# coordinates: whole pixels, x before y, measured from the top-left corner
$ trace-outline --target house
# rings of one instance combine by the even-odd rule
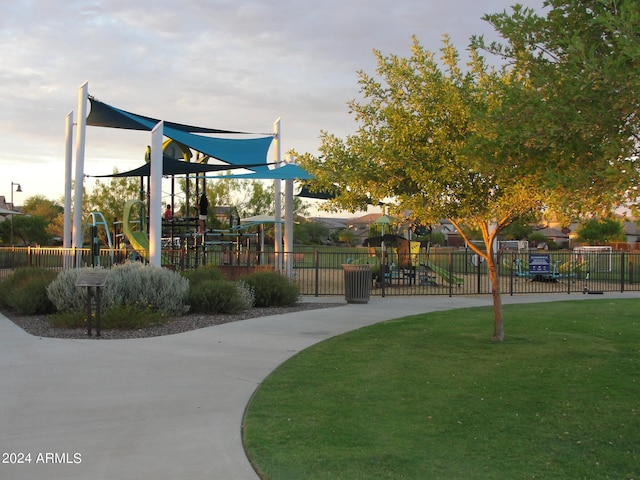
[[[563,249],[565,248],[569,248],[570,240],[570,233],[566,230],[558,228],[548,227],[540,228],[534,231],[543,235],[551,241],[557,244],[559,248]]]
[[[626,240],[626,242],[632,245],[636,244],[640,242],[640,230],[637,223],[632,221],[624,221],[624,233]]]

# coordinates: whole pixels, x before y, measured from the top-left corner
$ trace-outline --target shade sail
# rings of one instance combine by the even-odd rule
[[[227,171],[237,169],[242,169],[247,167],[241,166],[208,164],[192,163],[171,158],[163,155],[163,175],[180,175],[196,173],[205,173],[215,171]],[[114,177],[137,177],[150,175],[150,162],[143,165],[130,171],[114,173],[105,175],[89,175],[87,176],[97,178]]]
[[[289,180],[293,179],[304,180],[315,178],[313,176],[297,165],[293,164],[287,164],[270,170],[266,164],[264,165],[251,167],[247,166],[243,167],[253,170],[253,173],[212,176],[208,176],[205,178],[223,178],[246,179],[260,179]]]
[[[199,127],[172,122],[164,121],[163,135],[187,146],[197,151],[233,165],[246,165],[265,164],[269,148],[273,139],[272,135],[249,138],[224,138],[204,136],[203,133],[218,134],[257,135],[244,132]],[[160,120],[128,112],[99,101],[90,96],[91,110],[87,118],[87,125],[94,126],[149,131],[153,129]]]
[[[6,209],[2,208],[0,208],[0,215],[23,215],[23,213]]]
[[[304,184],[300,191],[296,196],[306,198],[325,200],[328,200],[336,198],[336,194],[329,191],[324,190],[320,191],[311,191],[309,185]]]
[[[284,223],[284,220],[276,220],[275,216],[265,215],[259,215],[241,219],[241,224],[258,224],[279,223]]]
[[[136,130],[151,131],[160,120],[136,114],[119,109],[98,100],[89,95],[91,109],[87,119],[87,125],[94,126]],[[245,134],[248,132],[244,132],[200,127],[165,121],[165,127],[169,127],[178,130],[194,133],[233,134]]]
[[[362,245],[366,247],[380,247],[383,241],[387,247],[391,246],[395,247],[405,243],[409,244],[409,240],[405,238],[398,235],[390,234],[386,234],[382,236],[370,237],[364,240]]]

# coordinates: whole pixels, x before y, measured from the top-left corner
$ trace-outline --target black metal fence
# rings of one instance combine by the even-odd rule
[[[486,265],[471,250],[432,250],[429,254],[421,253],[412,256],[410,263],[399,265],[392,255],[383,263],[380,255],[358,251],[337,253],[320,252],[304,254],[304,261],[299,261],[293,270],[293,276],[304,295],[342,295],[345,290],[341,263],[369,264],[372,271],[372,295],[392,296],[403,295],[464,295],[489,294],[492,290]],[[532,253],[502,252],[497,260],[500,287],[502,294],[573,293],[588,291],[640,291],[640,252],[579,252],[560,251],[545,253]]]
[[[383,256],[380,249],[346,248],[318,248],[302,247],[292,252],[283,253],[279,263],[284,266],[290,265],[291,278],[299,285],[301,294],[316,296],[345,295],[343,264],[369,265],[371,269],[371,295],[391,296],[406,295],[465,295],[490,294],[492,290],[486,265],[469,249],[432,249],[427,253],[424,249],[405,258],[400,258],[392,252]],[[502,294],[568,293],[581,293],[585,291],[640,291],[640,250],[628,251],[501,252],[497,259],[500,287]],[[24,266],[34,266],[59,270],[81,266],[100,265],[107,268],[131,258],[132,254],[124,250],[101,249],[98,256],[94,256],[90,249],[76,249],[21,247],[0,248],[0,279],[5,278],[14,269]],[[203,248],[199,250],[162,250],[162,263],[176,270],[196,268],[204,264],[218,265],[228,270],[240,267],[245,273],[256,267],[274,268],[278,257],[271,252],[264,252],[258,256],[255,252],[230,251],[219,248]]]

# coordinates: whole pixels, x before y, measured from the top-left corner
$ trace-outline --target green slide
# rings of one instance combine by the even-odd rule
[[[435,273],[442,278],[448,283],[452,283],[460,287],[463,283],[463,279],[454,275],[449,273],[446,269],[439,267],[432,263],[431,261],[427,260],[426,265],[430,269]]]
[[[139,200],[129,200],[124,204],[123,219],[123,232],[130,243],[134,250],[146,260],[148,260],[149,254],[149,240],[146,231],[146,216],[144,215],[145,205],[143,201]],[[137,230],[132,229],[132,224],[131,219],[133,215],[133,206],[138,206],[141,218],[133,221],[133,225],[139,225]]]

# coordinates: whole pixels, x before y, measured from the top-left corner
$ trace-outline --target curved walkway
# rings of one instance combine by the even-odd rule
[[[244,409],[257,386],[274,368],[297,352],[319,341],[363,326],[398,317],[425,312],[491,304],[491,296],[475,297],[399,297],[373,298],[368,304],[343,306],[246,320],[170,336],[128,340],[73,340],[32,337],[0,314],[0,442],[1,450],[0,477],[14,480],[61,479],[229,479],[237,480],[257,478],[244,453],[241,441],[241,425]],[[503,304],[602,298],[580,294],[503,297]],[[606,294],[604,298],[640,297],[637,293]],[[9,464],[21,459],[20,454],[30,454],[30,463]],[[342,301],[334,298],[305,298],[305,301]],[[487,325],[487,337],[491,334],[492,325]]]

